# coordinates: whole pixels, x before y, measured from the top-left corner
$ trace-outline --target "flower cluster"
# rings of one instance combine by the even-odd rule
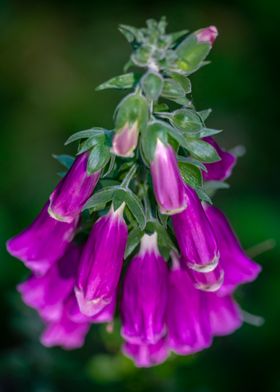
[[[112,323],[116,314],[120,314],[124,354],[133,359],[137,367],[148,367],[161,363],[173,352],[184,356],[209,348],[214,337],[229,334],[242,325],[242,312],[232,296],[238,286],[256,279],[261,267],[246,256],[224,215],[212,204],[206,189],[228,178],[236,162],[236,156],[221,149],[212,136],[219,132],[204,126],[208,111],[196,112],[193,105],[186,96],[190,92],[189,75],[202,65],[217,36],[217,29],[211,26],[186,36],[186,32],[165,34],[165,19],[158,23],[148,20],[148,27],[143,30],[121,25],[121,30],[134,47],[131,63],[148,69],[139,81],[132,73],[119,76],[103,84],[99,88],[135,88],[135,92],[127,96],[118,106],[114,131],[95,128],[74,134],[67,142],[80,140],[78,155],[72,160],[68,170],[31,226],[7,242],[9,253],[21,260],[32,273],[28,280],[17,286],[23,301],[38,312],[45,325],[40,341],[46,346],[61,346],[66,349],[82,347],[91,323]],[[161,97],[183,107],[172,112],[164,102],[158,102]],[[104,186],[102,180],[106,176],[114,185]]]

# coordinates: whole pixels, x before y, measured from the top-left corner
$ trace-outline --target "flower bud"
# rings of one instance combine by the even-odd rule
[[[208,43],[212,46],[218,35],[218,31],[216,27],[214,26],[210,26],[206,28],[204,28],[196,32],[196,37],[199,43],[200,42],[204,42]]]
[[[47,271],[52,264],[62,257],[66,249],[73,238],[78,221],[78,217],[70,223],[61,222],[56,220],[49,216],[48,211],[48,204],[46,204],[40,213],[32,224],[22,232],[9,240],[7,243],[7,249],[10,254],[24,262],[26,267],[32,270],[36,274],[42,275]]]
[[[165,145],[158,137],[153,160],[151,163],[151,170],[154,193],[161,212],[163,214],[173,215],[184,210],[187,206],[184,188],[184,184],[181,176],[179,170],[174,150],[170,145]]]
[[[231,174],[232,170],[236,163],[236,157],[232,154],[220,148],[219,146],[212,137],[205,137],[204,140],[215,148],[218,154],[221,159],[217,162],[205,164],[207,169],[207,173],[203,171],[203,179],[206,181],[223,181],[227,179]]]
[[[51,217],[59,221],[71,223],[79,215],[85,203],[91,195],[95,187],[100,175],[99,171],[90,175],[87,174],[88,152],[85,152],[77,157],[65,177],[59,183],[50,197],[50,202],[48,210]]]
[[[112,152],[116,155],[124,157],[129,157],[133,156],[134,151],[137,146],[138,140],[138,135],[141,130],[147,125],[148,117],[148,104],[145,98],[138,94],[131,94],[124,99],[121,103],[118,109],[116,119],[115,127],[116,131],[113,139]]]
[[[164,260],[160,254],[157,245],[157,233],[151,235],[146,234],[142,237],[140,251],[131,261],[125,274],[121,304],[122,335],[126,341],[135,344],[155,344],[163,337],[166,332],[165,316],[167,296],[166,286],[167,282],[167,266]]]
[[[256,279],[261,270],[261,266],[256,263],[249,258],[242,249],[238,240],[225,217],[217,208],[209,205],[205,205],[206,214],[213,228],[219,248],[220,254],[220,260],[221,266],[224,271],[224,283],[219,291],[219,295],[224,295],[232,293],[238,285],[253,281]]]
[[[172,216],[172,221],[175,234],[181,253],[189,268],[199,272],[209,272],[215,269],[219,260],[219,253],[215,237],[212,228],[204,211],[200,201],[194,190],[186,185],[185,188],[187,207],[184,211]]]
[[[79,305],[80,311],[88,317],[95,316],[108,305],[112,302],[115,297],[123,262],[124,255],[128,233],[126,224],[123,217],[124,202],[115,212],[112,207],[107,215],[102,217],[95,223],[82,253],[75,290],[76,297]]]

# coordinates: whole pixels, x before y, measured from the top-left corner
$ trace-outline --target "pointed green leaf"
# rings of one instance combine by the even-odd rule
[[[103,144],[97,144],[92,150],[90,153],[88,160],[87,169],[88,174],[91,174],[101,169],[107,164],[109,160],[111,155],[110,154],[109,148]]]
[[[217,152],[213,146],[206,142],[201,140],[194,139],[188,138],[186,141],[186,146],[188,150],[191,154],[194,157],[202,161],[203,162],[210,163],[215,162],[220,160],[220,158]]]
[[[172,124],[176,127],[183,130],[187,132],[192,132],[201,130],[203,127],[203,125],[200,118],[195,111],[188,109],[179,109],[174,112],[173,113],[170,119]]]
[[[110,133],[111,132],[103,128],[97,127],[95,127],[87,130],[80,131],[72,135],[66,140],[65,145],[67,145],[75,141],[82,139],[90,138],[90,137],[102,135],[108,133]]]
[[[97,206],[102,205],[104,205],[113,199],[114,193],[121,187],[117,186],[111,186],[104,188],[99,191],[94,193],[88,200],[82,210],[93,209]]]
[[[137,80],[137,79],[134,73],[128,73],[114,77],[98,86],[95,91],[98,91],[111,88],[116,89],[125,89],[132,88],[135,84]]]
[[[212,112],[212,109],[210,108],[208,109],[197,112],[200,117],[201,118],[204,123]]]
[[[145,228],[146,222],[145,214],[141,203],[137,196],[128,188],[120,188],[117,192],[121,200],[121,197],[125,203],[136,220],[138,224],[140,229],[142,230]]]
[[[64,154],[58,155],[53,154],[52,156],[61,164],[68,169],[71,167],[75,159],[73,156]]]
[[[180,83],[173,79],[165,79],[164,82],[162,93],[161,95],[166,98],[171,99],[175,99],[181,97],[185,97],[185,92],[183,88]]]
[[[142,231],[137,227],[134,228],[134,229],[129,232],[126,248],[125,253],[125,260],[128,256],[132,255],[131,254],[139,244],[143,235],[143,231]]]
[[[185,182],[193,188],[200,188],[202,185],[202,174],[199,168],[189,163],[184,162],[180,162],[178,163],[181,174]]]
[[[183,75],[176,73],[172,73],[171,75],[172,79],[176,80],[182,87],[184,89],[185,93],[185,94],[189,94],[191,91],[192,90],[191,85],[190,79]]]

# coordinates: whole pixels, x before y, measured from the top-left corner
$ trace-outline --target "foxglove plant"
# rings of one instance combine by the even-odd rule
[[[95,127],[75,133],[65,143],[79,142],[77,156],[61,155],[56,158],[68,169],[34,223],[7,243],[8,251],[23,262],[32,272],[32,276],[18,287],[24,302],[38,312],[46,326],[40,341],[46,346],[58,345],[68,349],[81,347],[91,324],[109,323],[112,328],[116,310],[120,308],[122,351],[140,367],[149,367],[164,362],[172,351],[180,355],[188,355],[210,347],[215,336],[230,334],[243,324],[242,312],[232,296],[239,285],[256,280],[261,268],[245,254],[225,217],[212,204],[211,198],[217,189],[225,187],[223,181],[229,177],[236,162],[236,157],[219,146],[213,137],[221,131],[206,127],[205,121],[212,110],[197,110],[190,98],[191,88],[190,76],[206,64],[206,58],[218,35],[216,27],[211,26],[189,34],[186,30],[170,34],[166,32],[166,22],[163,17],[159,22],[149,19],[144,29],[121,25],[120,30],[131,44],[132,52],[124,73],[100,85],[97,89],[126,89],[130,90],[117,107],[114,119],[114,130]],[[140,72],[128,72],[129,67],[138,67]]]

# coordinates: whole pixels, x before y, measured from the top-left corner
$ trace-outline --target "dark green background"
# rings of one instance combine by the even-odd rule
[[[255,0],[230,2],[216,1],[181,1],[143,2],[139,1],[121,2],[104,1],[97,5],[92,1],[8,1],[0,0],[0,39],[1,53],[0,68],[1,190],[0,223],[1,248],[0,263],[0,299],[1,311],[0,334],[1,351],[0,368],[0,391],[30,391],[34,392],[91,390],[106,391],[188,391],[195,392],[280,390],[279,357],[280,284],[280,251],[277,245],[280,241],[279,172],[279,131],[277,121],[279,109],[279,90],[276,86],[279,70],[278,58],[280,2],[271,0]],[[44,348],[37,342],[41,325],[34,313],[23,306],[15,289],[16,284],[27,276],[27,272],[21,263],[13,259],[5,252],[4,241],[32,221],[56,183],[59,166],[51,157],[52,153],[73,152],[70,148],[63,148],[64,140],[73,132],[95,125],[112,127],[112,113],[122,94],[118,92],[94,92],[95,86],[107,79],[122,72],[122,66],[128,59],[129,47],[117,29],[119,23],[142,26],[146,18],[168,16],[170,31],[187,28],[194,30],[213,23],[218,27],[220,35],[210,56],[212,63],[193,76],[193,98],[198,110],[212,107],[214,111],[208,125],[226,130],[218,139],[228,148],[243,143],[248,151],[245,157],[241,158],[231,180],[231,189],[219,193],[215,201],[229,216],[246,249],[272,237],[276,242],[276,248],[256,257],[264,269],[258,281],[239,291],[238,298],[246,310],[263,316],[266,321],[263,327],[257,328],[246,325],[232,336],[216,339],[212,348],[194,357],[173,357],[162,366],[146,370],[135,369],[130,361],[118,354],[119,340],[117,336],[107,336],[103,328],[93,328],[85,348],[72,352]]]

